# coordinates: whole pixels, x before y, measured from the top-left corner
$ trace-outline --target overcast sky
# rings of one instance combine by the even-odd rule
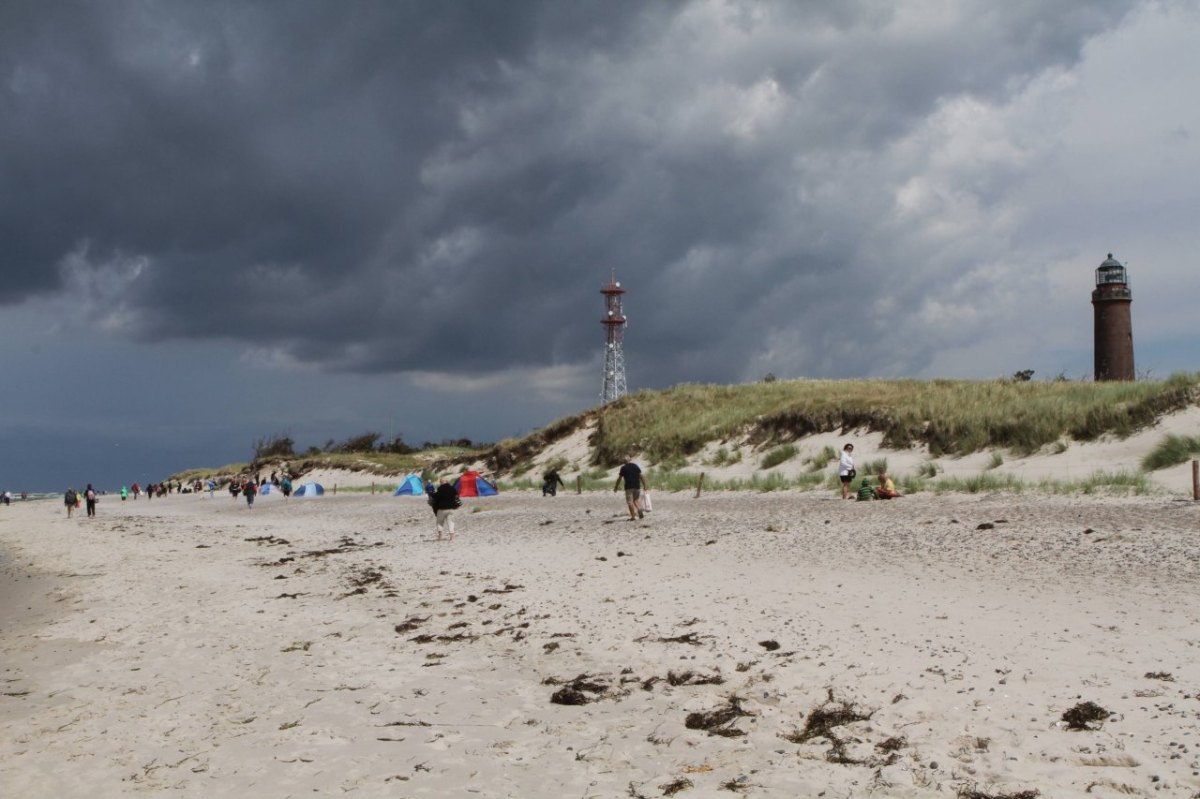
[[[249,458],[255,439],[286,432],[303,448],[371,430],[415,443],[446,438],[500,440],[597,404],[601,387],[603,285],[612,271],[628,290],[626,352],[630,389],[777,377],[995,377],[1035,368],[1036,377],[1090,378],[1093,271],[1110,251],[1130,268],[1137,371],[1155,377],[1196,368],[1200,180],[1200,7],[1194,2],[1115,0],[906,0],[594,2],[174,2],[5,0],[0,6],[0,335],[5,344],[0,387],[0,489],[56,490],[90,480],[106,487]]]

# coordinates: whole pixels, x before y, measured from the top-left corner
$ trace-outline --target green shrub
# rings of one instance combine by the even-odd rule
[[[918,475],[923,478],[930,479],[936,477],[940,470],[937,464],[932,461],[923,461],[918,467]]]
[[[997,451],[993,451],[988,464],[986,468],[990,470],[995,469],[1004,464],[1003,454]]]

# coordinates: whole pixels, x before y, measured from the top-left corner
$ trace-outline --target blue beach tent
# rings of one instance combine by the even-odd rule
[[[393,496],[417,496],[422,497],[426,495],[424,484],[419,476],[415,474],[410,474],[404,478],[394,492]]]
[[[309,482],[301,485],[294,491],[294,496],[299,497],[309,497],[320,496],[324,494],[325,490],[321,484],[313,482]]]

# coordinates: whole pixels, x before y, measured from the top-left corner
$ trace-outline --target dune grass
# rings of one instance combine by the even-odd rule
[[[638,392],[601,409],[596,436],[595,462],[615,466],[626,453],[641,453],[653,461],[696,453],[709,441],[745,435],[761,444],[783,444],[812,433],[866,429],[883,433],[884,447],[901,448],[924,443],[933,455],[964,454],[992,448],[1009,450],[1020,457],[1064,439],[1092,440],[1105,433],[1124,437],[1154,422],[1159,415],[1191,405],[1200,389],[1200,374],[1183,373],[1160,381],[1125,382],[910,380],[797,380],[727,386],[686,384],[664,391]]]
[[[198,480],[202,480],[223,475],[237,474],[243,472],[249,467],[249,463],[233,463],[210,469],[204,468],[196,468],[170,475],[169,480],[187,484]]]
[[[1162,439],[1151,452],[1146,455],[1142,462],[1142,468],[1148,471],[1154,471],[1183,463],[1194,458],[1200,457],[1200,436],[1189,436],[1170,434]]]
[[[767,453],[761,460],[760,467],[764,469],[769,469],[781,464],[795,457],[798,451],[795,445],[790,443],[782,445],[776,447]]]

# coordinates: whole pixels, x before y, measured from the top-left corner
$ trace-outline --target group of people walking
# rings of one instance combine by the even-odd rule
[[[86,512],[88,517],[95,517],[96,511],[97,493],[92,484],[89,483],[83,492],[77,492],[73,487],[69,487],[64,494],[64,500],[68,519],[72,517],[74,512],[82,504],[86,504]]]

